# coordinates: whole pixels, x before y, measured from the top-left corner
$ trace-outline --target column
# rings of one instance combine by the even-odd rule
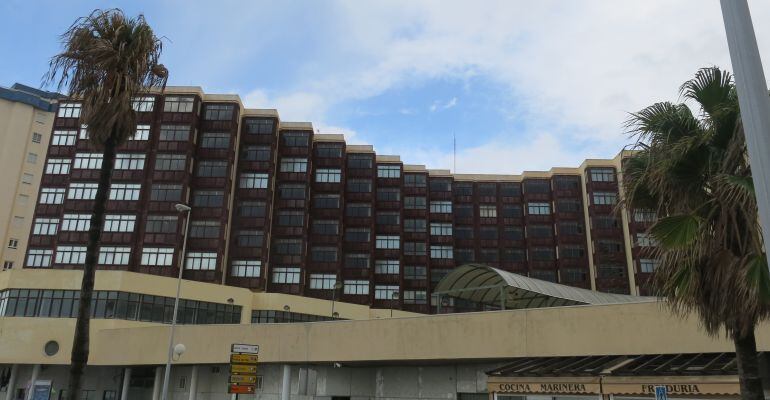
[[[128,392],[130,384],[131,374],[132,371],[130,367],[125,367],[124,370],[122,388],[121,393],[120,400],[127,400],[128,398]]]
[[[281,400],[290,400],[290,390],[291,370],[291,366],[287,364],[283,366],[282,390],[281,391]]]
[[[197,393],[198,379],[199,366],[194,364],[191,368],[190,386],[189,400],[196,400]]]
[[[25,397],[26,400],[31,400],[33,392],[35,381],[38,380],[39,374],[41,369],[41,365],[36,363],[33,367],[32,374],[30,380],[30,385]]]
[[[155,370],[155,375],[153,385],[152,400],[160,400],[160,394],[163,376],[163,366],[158,366]]]
[[[8,384],[6,388],[7,392],[6,393],[5,400],[13,400],[14,398],[16,387],[16,382],[18,375],[19,364],[13,364],[11,368],[11,372]]]

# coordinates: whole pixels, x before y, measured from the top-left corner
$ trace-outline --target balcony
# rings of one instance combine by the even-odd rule
[[[143,236],[143,243],[147,244],[160,245],[166,245],[175,246],[179,243],[181,243],[181,236],[174,233],[145,233]]]
[[[100,244],[129,244],[133,242],[133,236],[134,236],[132,232],[104,232],[101,237]]]
[[[117,211],[122,212],[137,211],[140,203],[139,201],[123,201],[109,200],[106,205],[106,211]]]
[[[49,157],[73,157],[76,152],[75,146],[57,146],[51,145],[49,148]]]
[[[279,149],[279,154],[283,156],[309,156],[310,152],[309,147],[292,147],[280,146]]]
[[[430,238],[430,243],[433,244],[450,244],[454,242],[454,238],[451,236],[447,236],[443,235],[441,236],[435,235],[431,235]]]
[[[375,227],[375,232],[379,234],[400,234],[401,232],[401,226],[399,225],[392,225],[376,224]]]
[[[265,284],[263,279],[258,277],[254,278],[244,277],[236,277],[228,275],[226,278],[226,285],[246,288],[253,289],[263,289]]]
[[[289,237],[294,236],[304,236],[307,229],[303,226],[299,227],[291,226],[273,226],[273,236]]]
[[[281,182],[289,182],[304,183],[308,182],[309,178],[308,173],[304,172],[277,172],[277,179]]]
[[[158,152],[164,152],[182,153],[187,154],[193,147],[192,143],[185,141],[167,141],[163,140],[157,142],[157,148]]]
[[[357,169],[346,169],[345,174],[348,178],[373,178],[374,176],[374,169],[361,169],[355,168]]]

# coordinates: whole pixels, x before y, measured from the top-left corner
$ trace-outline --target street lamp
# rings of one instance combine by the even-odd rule
[[[391,295],[390,310],[390,316],[392,319],[393,315],[393,302],[399,298],[399,293],[398,291],[394,291]]]
[[[174,344],[174,336],[177,319],[182,279],[188,234],[187,231],[189,227],[189,219],[191,208],[184,204],[176,204],[175,209],[180,213],[186,213],[184,228],[184,237],[181,255],[179,261],[177,287],[176,295],[174,305],[169,337],[168,353],[164,376],[162,392],[161,396],[162,400],[167,400],[170,376],[172,358],[176,352]]]
[[[335,316],[335,303],[337,291],[343,287],[343,283],[340,281],[336,281],[333,287],[333,294],[331,308],[331,313],[333,319]]]

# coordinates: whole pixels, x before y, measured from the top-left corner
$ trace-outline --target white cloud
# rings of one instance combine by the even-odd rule
[[[457,105],[457,97],[452,97],[451,99],[447,101],[443,104],[438,100],[434,101],[432,105],[429,108],[430,112],[435,112],[439,110],[444,110],[449,109]]]

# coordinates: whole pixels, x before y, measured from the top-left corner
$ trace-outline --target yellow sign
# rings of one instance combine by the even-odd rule
[[[243,364],[256,365],[258,362],[258,356],[251,354],[231,354],[230,363],[235,364]]]
[[[249,384],[255,384],[256,382],[256,376],[252,375],[230,375],[230,383]]]
[[[230,370],[231,374],[244,375],[252,374],[256,376],[257,370],[256,365],[234,364],[230,366]]]

